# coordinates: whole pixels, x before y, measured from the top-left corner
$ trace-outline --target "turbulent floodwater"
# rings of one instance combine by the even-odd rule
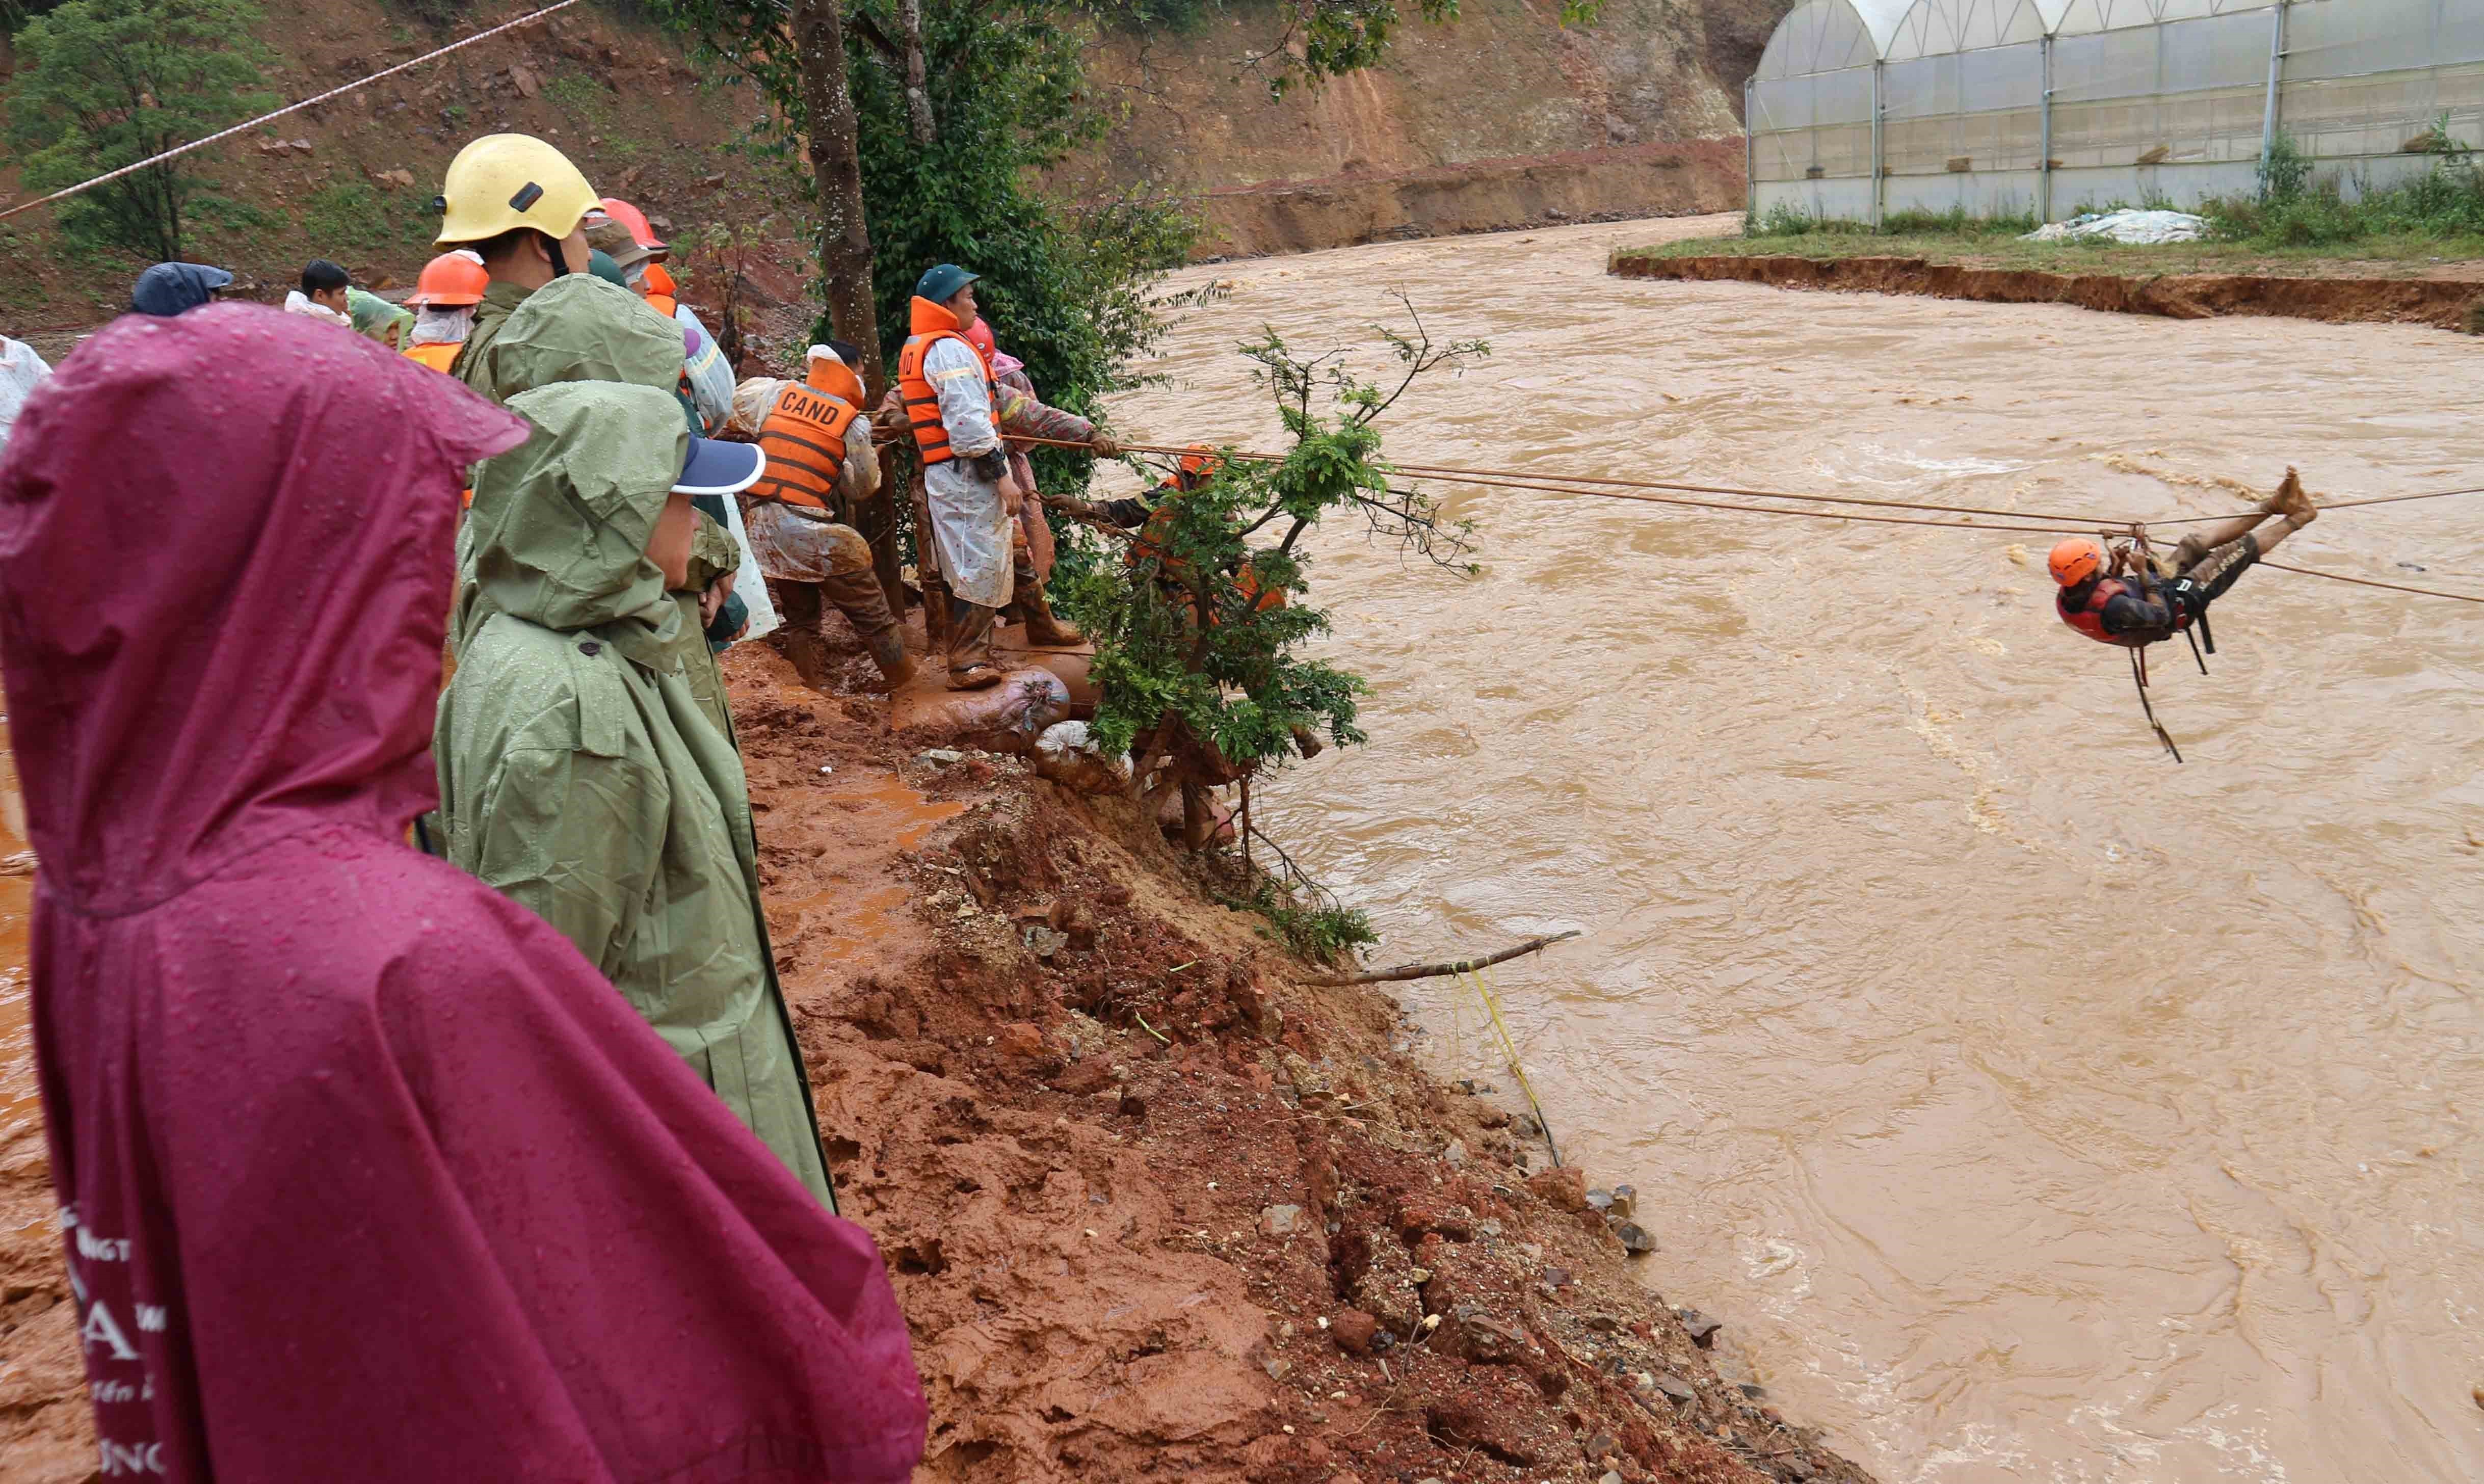
[[[2469,1481],[2484,1477],[2484,1221],[2472,1131],[2484,1099],[2477,680],[2484,632],[2473,607],[2255,571],[2218,608],[2212,677],[2160,649],[2156,701],[2190,763],[2165,761],[2141,720],[2122,659],[2055,622],[2041,556],[1983,534],[1695,513],[1603,499],[1435,486],[1479,526],[1485,572],[1458,581],[1337,530],[1319,545],[1315,580],[1336,621],[1333,650],[1370,679],[1369,747],[1323,758],[1258,795],[1263,817],[1383,930],[1390,963],[1574,925],[1585,937],[1498,972],[1497,985],[1564,1149],[1595,1174],[1660,1192],[1650,1282],[1728,1321],[1727,1340],[1780,1404],[1892,1482]],[[1390,289],[1408,291],[1437,335],[1490,339],[1481,368],[1418,385],[1383,425],[1399,459],[2124,513],[2226,513],[2298,463],[2314,492],[2362,496],[2484,482],[2475,438],[2476,341],[2428,330],[2259,320],[2174,322],[2079,311],[1606,279],[1605,251],[1687,230],[1653,222],[1376,247],[1196,269],[1232,291],[1185,317],[1154,368],[1171,380],[1117,405],[1123,435],[1274,446],[1278,424],[1231,347],[1266,323],[1302,347],[1354,346],[1376,368]],[[2484,497],[2332,515],[2282,553],[2302,564],[2484,592]],[[1497,1078],[1479,1011],[1436,980],[1410,995],[1450,1068]]]

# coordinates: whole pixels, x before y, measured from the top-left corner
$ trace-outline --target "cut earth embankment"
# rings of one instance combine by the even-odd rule
[[[1357,172],[1308,179],[1283,179],[1208,190],[1198,202],[1204,228],[1194,256],[1202,258],[1265,256],[1367,243],[1585,222],[1723,212],[1738,207],[1744,194],[1741,144],[1727,140],[1694,140],[1682,143],[1608,148],[1433,166],[1394,172]]]
[[[1756,254],[1680,254],[1624,251],[1610,256],[1607,271],[1622,278],[1692,282],[1742,282],[1792,289],[1904,294],[2002,304],[2065,304],[2096,310],[2192,319],[2235,315],[2279,316],[2333,322],[2405,323],[2462,330],[2484,294],[2484,283],[2461,279],[2395,277],[2336,277],[2200,273],[2163,274],[2070,273],[2025,267],[1988,267],[1910,256],[1814,256]]]
[[[965,753],[944,766],[889,735],[879,699],[814,693],[765,645],[747,645],[727,660],[760,834],[767,912],[845,1211],[878,1238],[910,1324],[933,1424],[922,1478],[995,1484],[1164,1478],[1286,1484],[1618,1478],[1632,1484],[1867,1483],[1868,1476],[1714,1371],[1682,1316],[1636,1278],[1576,1171],[1526,1172],[1510,1108],[1454,1091],[1414,1065],[1397,1004],[1370,986],[1331,986],[1209,896],[1210,882],[1122,802],[1066,793],[1011,758]],[[0,1150],[0,1450],[24,1484],[66,1484],[94,1476],[89,1413],[38,1120],[27,1118]],[[1637,1219],[1662,1233],[1664,1199],[1652,1191]],[[839,657],[849,682],[870,668],[857,647]]]

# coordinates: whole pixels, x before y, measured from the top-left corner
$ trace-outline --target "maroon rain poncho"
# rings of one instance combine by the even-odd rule
[[[40,1083],[101,1444],[101,1475],[248,1481],[904,1480],[921,1451],[926,1416],[903,1321],[872,1240],[827,1213],[557,931],[471,877],[401,844],[409,820],[434,800],[430,740],[462,466],[523,439],[523,421],[372,342],[258,306],[223,305],[170,320],[128,317],[96,334],[28,405],[0,466],[0,651],[36,850],[33,1007]]]

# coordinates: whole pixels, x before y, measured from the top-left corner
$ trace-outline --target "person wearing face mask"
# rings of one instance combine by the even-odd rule
[[[1000,683],[1004,673],[991,655],[991,630],[1001,611],[1015,605],[1027,615],[1027,642],[1037,646],[1068,646],[1083,642],[1081,632],[1051,614],[1018,531],[1016,513],[1024,495],[1003,442],[1000,395],[993,366],[985,351],[966,337],[980,313],[973,287],[978,277],[954,264],[939,264],[922,275],[910,306],[910,335],[901,354],[895,389],[921,463],[939,570],[950,587],[948,688],[978,690]]]

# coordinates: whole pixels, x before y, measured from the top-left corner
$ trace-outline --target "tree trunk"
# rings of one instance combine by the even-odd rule
[[[903,623],[907,609],[898,541],[901,519],[899,492],[910,476],[911,463],[901,461],[893,447],[883,443],[878,450],[881,480],[880,489],[866,507],[875,526],[864,532],[873,547],[875,571],[892,613]],[[932,631],[927,603],[926,634],[928,639]],[[928,532],[917,531],[918,543],[928,538]],[[905,502],[910,515],[910,494]]]
[[[936,130],[927,87],[927,67],[923,39],[921,0],[900,0],[900,14],[905,51],[905,94],[911,141],[919,148],[928,148],[936,141]]]
[[[868,397],[875,404],[884,391],[885,377],[873,288],[873,251],[868,230],[859,165],[857,115],[849,90],[838,0],[793,0],[793,22],[800,66],[809,144],[821,214],[820,256],[832,324],[840,337],[859,345],[865,357],[864,377]]]

